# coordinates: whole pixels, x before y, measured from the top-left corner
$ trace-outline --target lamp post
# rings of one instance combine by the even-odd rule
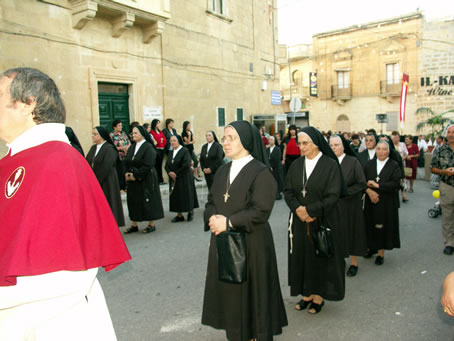
[[[292,76],[291,71],[290,54],[290,48],[291,47],[287,46],[287,56],[288,60],[289,78],[289,94],[290,92],[289,99],[289,103],[291,102],[292,98]],[[291,124],[295,124],[295,119],[294,114],[291,118]]]

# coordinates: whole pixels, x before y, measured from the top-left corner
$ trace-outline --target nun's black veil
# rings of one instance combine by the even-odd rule
[[[217,141],[215,142],[219,143],[219,141],[214,131],[210,130],[211,131],[207,131],[209,132],[213,135],[214,141]]]
[[[353,156],[353,157],[357,158],[357,155],[352,149],[349,142],[341,135],[336,134],[335,137],[339,137],[341,139],[344,149],[344,153],[347,155]]]
[[[341,178],[341,197],[347,196],[347,188],[337,156],[334,153],[328,143],[323,136],[318,130],[313,127],[308,126],[301,129],[301,132],[306,133],[311,139],[314,144],[316,144],[320,151],[320,152],[336,161]]]
[[[139,126],[134,127],[137,128],[140,133],[145,139],[148,142],[155,148],[155,146],[152,140],[150,135],[143,126],[139,125]]]
[[[98,126],[94,128],[98,131],[99,134],[106,142],[115,146],[106,128],[102,126]]]
[[[395,161],[400,165],[402,162],[402,158],[401,158],[399,153],[395,149],[394,144],[390,136],[383,134],[382,134],[378,136],[379,140],[377,143],[378,144],[382,138],[386,138],[385,143],[386,141],[389,148],[389,158]]]
[[[253,158],[259,161],[269,167],[269,159],[266,152],[265,146],[261,137],[258,129],[247,121],[243,120],[241,121],[236,121],[232,122],[227,126],[229,126],[236,130],[240,138],[241,143],[246,150],[251,154]]]
[[[85,157],[83,149],[75,133],[71,127],[67,126],[65,128],[65,134],[66,134],[71,145],[76,149]]]

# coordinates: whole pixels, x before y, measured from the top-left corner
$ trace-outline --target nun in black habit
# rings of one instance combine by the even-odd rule
[[[367,252],[366,234],[364,221],[363,204],[362,197],[367,186],[362,166],[358,160],[355,152],[351,149],[350,145],[344,137],[340,135],[333,135],[330,139],[330,146],[337,157],[341,166],[342,172],[347,188],[347,196],[343,197],[338,201],[339,211],[341,212],[340,227],[342,232],[344,251],[344,257],[352,256],[351,265],[347,272],[347,276],[351,277],[355,276],[358,270],[357,256],[362,256]]]
[[[87,155],[86,159],[92,168],[110,206],[118,226],[124,226],[125,222],[118,178],[118,171],[122,171],[122,165],[117,150],[105,128],[101,126],[98,126],[93,129],[92,138],[94,144],[90,149]]]
[[[197,195],[191,168],[191,162],[192,160],[190,152],[183,146],[183,142],[180,136],[171,136],[170,143],[172,149],[169,153],[165,167],[167,173],[169,177],[169,212],[177,212],[177,216],[170,221],[174,223],[184,221],[183,212],[188,212],[187,221],[193,221],[193,209],[199,207]]]
[[[284,175],[282,164],[282,158],[281,149],[276,144],[276,140],[274,136],[270,136],[268,140],[269,140],[269,148],[266,149],[269,158],[269,162],[272,170],[273,175],[277,184],[276,200],[281,200],[282,198],[281,193],[283,189]]]
[[[273,340],[273,335],[282,334],[282,328],[288,324],[279,281],[273,237],[268,220],[275,202],[276,185],[268,164],[268,160],[263,143],[257,128],[246,121],[237,121],[229,124],[224,130],[224,149],[226,154],[232,161],[220,167],[215,175],[213,185],[210,191],[204,214],[205,230],[211,230],[211,236],[202,317],[202,324],[225,330],[227,339],[238,341],[255,339],[260,340]],[[218,266],[216,248],[216,237],[226,230],[227,222],[231,228],[245,233],[247,248],[248,280],[240,285],[223,282],[218,279]]]
[[[365,136],[365,141],[366,149],[359,153],[358,155],[358,159],[363,167],[363,169],[368,161],[376,158],[375,153],[376,145],[379,140],[377,135],[375,133],[371,132]]]
[[[402,175],[400,167],[397,161],[392,159],[396,156],[391,151],[390,143],[381,139],[376,146],[376,158],[367,163],[364,169],[367,184],[365,206],[365,217],[367,237],[367,242],[369,249],[367,256],[369,258],[378,251],[378,255],[375,261],[376,266],[384,264],[384,251],[396,248],[400,248],[399,219],[398,211],[399,205],[399,199],[398,192],[400,188],[400,180]]]
[[[127,203],[131,222],[131,226],[124,233],[138,232],[137,221],[149,221],[148,225],[143,231],[143,233],[149,233],[156,230],[155,220],[163,218],[164,214],[156,169],[155,167],[157,154],[149,133],[145,129],[144,127],[139,125],[132,129],[132,135],[133,143],[128,150],[125,159],[125,164],[126,168],[125,177],[127,184]]]
[[[208,131],[206,134],[207,143],[203,145],[201,151],[200,156],[200,160],[201,168],[204,174],[206,181],[208,189],[210,189],[213,182],[214,176],[217,170],[223,163],[224,156],[224,152],[222,147],[219,142],[214,131]]]
[[[341,194],[346,195],[346,189],[340,167],[337,158],[320,132],[312,127],[305,127],[298,135],[298,144],[303,157],[299,158],[293,162],[287,175],[284,191],[285,200],[291,211],[289,225],[289,273],[288,277],[291,296],[303,295],[302,299],[296,306],[296,310],[302,310],[309,306],[309,313],[320,313],[325,300],[341,301],[345,294],[345,272],[344,249],[342,244],[340,216],[337,204]],[[331,228],[334,239],[335,253],[332,258],[323,258],[316,256],[310,233],[319,227],[321,223]]]

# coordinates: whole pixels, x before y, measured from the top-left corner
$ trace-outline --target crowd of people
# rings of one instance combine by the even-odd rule
[[[351,257],[351,263],[346,272],[346,276],[356,276],[359,268],[358,257],[370,258],[376,254],[375,265],[384,265],[385,250],[400,248],[399,222],[400,192],[403,204],[409,201],[407,193],[413,193],[418,165],[423,166],[418,160],[429,147],[422,136],[415,138],[409,134],[403,137],[395,130],[391,135],[378,134],[372,129],[360,134],[322,132],[312,127],[299,129],[294,125],[290,125],[285,136],[280,132],[270,136],[262,126],[256,131],[260,145],[264,152],[263,158],[252,157],[253,148],[242,145],[250,157],[268,165],[276,184],[274,188],[275,196],[271,199],[280,200],[283,195],[291,213],[289,221],[289,285],[293,296],[303,296],[296,306],[297,311],[307,308],[310,313],[320,313],[325,300],[342,300],[345,292],[345,259]],[[118,128],[121,122],[113,121],[111,137],[123,160],[131,225],[124,233],[138,232],[137,221],[150,221],[144,232],[155,232],[154,220],[164,217],[160,195],[151,196],[163,182],[162,173],[163,160],[167,158],[164,168],[168,175],[170,192],[169,211],[178,213],[171,222],[186,221],[182,213],[187,212],[187,221],[192,221],[194,209],[199,206],[194,182],[198,177],[199,163],[209,189],[213,187],[205,213],[207,228],[220,234],[219,223],[206,214],[219,187],[224,188],[214,176],[224,166],[224,155],[232,160],[232,171],[237,163],[232,146],[237,138],[242,144],[245,127],[235,128],[233,123],[226,128],[222,146],[213,131],[206,131],[206,141],[201,150],[199,159],[195,153],[195,142],[190,122],[184,121],[181,135],[176,132],[173,119],[166,119],[164,131],[160,130],[160,120],[153,120],[149,126],[132,124],[132,139]],[[331,258],[317,257],[311,235],[322,225],[330,226],[336,251]],[[219,193],[219,200],[216,217],[224,210],[229,197],[235,192],[229,192],[234,177],[230,174],[227,178],[226,193]],[[214,315],[221,314],[213,309],[213,302],[204,304]],[[220,326],[204,313],[206,324]],[[207,289],[217,292],[221,288],[213,288],[207,276]],[[110,161],[110,169],[118,169],[118,164]],[[151,179],[142,182],[141,171]],[[443,141],[437,138],[435,147],[439,148]],[[213,299],[206,293],[206,301]],[[283,315],[275,319],[284,321]],[[213,265],[210,260],[208,273]],[[244,184],[243,189],[252,186]],[[226,321],[225,329],[229,328]]]
[[[193,219],[194,209],[199,207],[195,184],[201,169],[210,192],[205,212],[205,227],[213,232],[208,265],[202,323],[226,330],[228,339],[249,340],[258,335],[272,336],[280,333],[287,320],[277,276],[273,238],[267,222],[274,201],[284,198],[290,210],[289,226],[288,275],[291,296],[302,296],[295,309],[315,314],[321,312],[326,300],[343,300],[345,293],[345,276],[356,277],[359,268],[358,257],[370,258],[376,254],[375,265],[384,265],[385,251],[400,248],[399,220],[400,192],[403,204],[409,201],[408,193],[413,193],[418,166],[423,167],[422,156],[431,146],[422,137],[402,136],[396,130],[389,136],[371,129],[359,134],[322,132],[312,127],[298,128],[291,124],[285,137],[280,131],[273,135],[267,134],[264,127],[257,128],[245,121],[233,122],[225,128],[223,142],[219,143],[214,131],[206,131],[206,142],[197,158],[194,147],[195,141],[190,122],[184,121],[181,134],[177,133],[172,119],[167,119],[161,132],[159,120],[153,120],[150,125],[133,122],[129,135],[122,131],[120,121],[113,121],[110,137],[104,127],[96,127],[93,132],[93,145],[87,157],[107,197],[119,225],[125,222],[118,202],[119,187],[108,183],[116,179],[112,174],[117,171],[124,183],[120,187],[126,191],[131,225],[124,233],[138,232],[137,221],[149,221],[144,233],[156,231],[155,221],[164,216],[159,187],[164,181],[163,168],[167,174],[169,185],[169,211],[178,213],[170,222],[179,222]],[[217,269],[215,236],[227,230],[226,219],[233,228],[246,232],[249,250],[269,250],[263,254],[251,256],[250,265],[256,272],[250,276],[261,281],[234,286],[216,280]],[[330,228],[334,252],[330,257],[317,256],[314,234],[323,226]],[[269,320],[246,323],[252,318],[260,319],[252,313],[256,306],[266,307],[271,313]],[[444,228],[446,246],[443,253],[452,254],[452,226]],[[435,151],[444,151],[445,139],[438,138]],[[110,169],[112,173],[108,178],[100,164]],[[260,163],[266,165],[270,171],[269,175],[259,167]],[[231,317],[241,315],[242,308],[253,316]],[[351,258],[350,265],[345,273],[345,259]],[[263,300],[261,295],[275,298],[271,301]],[[270,265],[269,269],[263,269],[263,263]],[[246,327],[236,329],[239,322]],[[225,156],[233,162],[224,163]],[[117,158],[112,145],[117,146]],[[234,181],[238,174],[242,175],[240,180]]]
[[[120,191],[125,191],[131,224],[123,233],[139,232],[138,222],[147,221],[144,233],[156,231],[156,221],[164,217],[160,186],[164,181],[163,170],[167,173],[169,192],[169,211],[176,213],[172,223],[192,220],[199,205],[195,184],[201,171],[205,177],[209,192],[204,213],[204,228],[211,233],[202,317],[202,324],[225,330],[228,340],[270,340],[288,324],[278,273],[275,248],[269,219],[275,201],[283,197],[290,211],[288,222],[288,281],[291,296],[302,296],[294,308],[316,314],[321,312],[326,300],[339,301],[345,297],[345,275],[352,277],[358,274],[358,256],[369,258],[376,254],[375,265],[383,266],[386,252],[400,247],[399,223],[400,191],[403,203],[408,201],[405,191],[413,193],[419,156],[428,150],[428,144],[407,134],[402,142],[398,132],[379,135],[372,129],[363,134],[325,133],[313,127],[298,128],[291,124],[285,136],[280,132],[270,136],[247,121],[234,121],[225,127],[221,146],[214,131],[207,131],[199,157],[195,153],[195,139],[189,121],[183,122],[181,135],[176,132],[173,119],[167,119],[163,130],[158,119],[149,124],[131,123],[129,133],[123,132],[123,121],[112,122],[110,135],[106,127],[98,126],[92,130],[92,146],[83,160],[84,151],[73,130],[64,126],[65,110],[56,85],[48,76],[35,69],[17,68],[3,73],[0,78],[0,112],[7,120],[0,120],[0,137],[9,143],[9,154],[1,160],[0,177],[5,181],[5,196],[1,197],[0,211],[10,229],[0,245],[2,268],[0,272],[0,295],[9,302],[0,312],[0,339],[10,339],[13,334],[18,340],[39,332],[52,340],[58,333],[73,333],[80,339],[91,339],[77,325],[98,323],[97,331],[102,339],[116,339],[96,275],[98,266],[110,270],[131,258],[116,226],[126,225]],[[431,164],[432,172],[440,177],[441,204],[443,211],[444,254],[454,254],[454,125],[449,125],[446,138],[437,141]],[[220,255],[217,245],[217,236],[232,231],[238,233],[246,244],[246,279],[233,283],[220,278]],[[442,305],[446,314],[454,316],[454,279],[452,274],[445,279]],[[40,314],[60,327],[48,329],[36,323]],[[36,290],[50,286],[55,291],[50,299],[46,290]],[[345,259],[350,257],[352,263],[346,272]],[[45,166],[36,155],[45,155]],[[38,237],[32,227],[41,230]],[[17,290],[4,291],[15,285]]]

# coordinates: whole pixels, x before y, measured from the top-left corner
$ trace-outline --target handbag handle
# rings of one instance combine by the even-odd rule
[[[231,229],[229,225],[229,217],[226,217],[226,231],[231,231]]]

